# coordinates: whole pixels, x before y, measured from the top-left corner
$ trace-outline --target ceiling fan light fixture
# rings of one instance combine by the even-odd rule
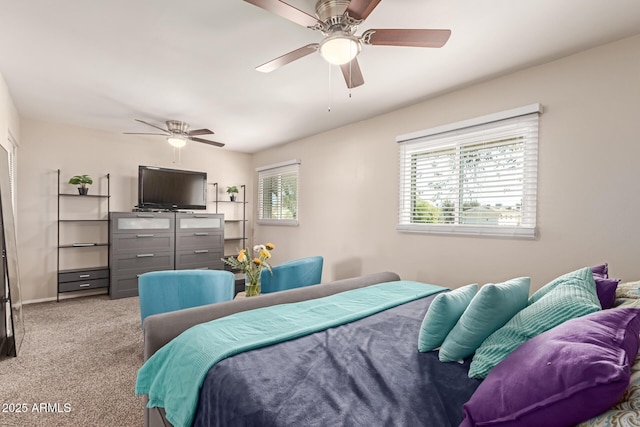
[[[361,44],[358,38],[354,36],[340,32],[326,38],[320,43],[319,50],[322,57],[331,64],[336,65],[342,65],[347,63],[354,59],[359,53],[361,49]]]
[[[186,145],[186,141],[185,139],[178,136],[170,136],[168,137],[167,138],[167,142],[171,145],[177,148],[181,148],[185,146]]]

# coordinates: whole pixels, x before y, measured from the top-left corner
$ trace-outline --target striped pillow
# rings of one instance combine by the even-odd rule
[[[549,286],[551,290],[516,314],[509,322],[488,337],[477,350],[473,358],[469,372],[469,378],[485,378],[490,370],[524,342],[570,319],[586,315],[601,309],[597,295],[595,282],[590,268],[584,268],[560,277],[560,283],[554,286]]]
[[[577,271],[573,271],[565,274],[556,278],[538,290],[530,297],[529,296],[528,305],[530,305],[536,302],[553,290],[557,287],[560,286],[566,282],[574,280],[576,275]],[[592,276],[593,274],[593,269],[598,267],[591,267]],[[594,281],[595,284],[595,278]]]

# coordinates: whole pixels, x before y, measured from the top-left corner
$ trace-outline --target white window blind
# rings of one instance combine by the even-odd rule
[[[294,225],[298,225],[298,210],[299,170],[300,160],[293,160],[286,162],[267,166],[255,169],[258,171],[258,223],[263,224]]]
[[[397,230],[411,232],[450,233],[534,237],[536,224],[537,159],[539,104],[534,105],[456,124],[398,138],[400,159],[399,218]]]

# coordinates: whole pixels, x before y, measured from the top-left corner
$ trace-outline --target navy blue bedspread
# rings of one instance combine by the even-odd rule
[[[457,427],[463,419],[462,407],[481,382],[467,377],[470,359],[463,364],[439,362],[437,352],[421,353],[417,350],[419,328],[428,307],[435,294],[385,311],[357,321],[300,338],[240,354],[224,360],[211,368],[201,390],[194,426],[323,426],[412,426]]]

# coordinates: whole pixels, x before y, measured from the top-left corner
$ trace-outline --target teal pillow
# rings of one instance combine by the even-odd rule
[[[556,278],[539,289],[529,298],[528,305],[532,304],[539,300],[557,287],[568,281],[572,281],[580,270],[577,270],[563,275]]]
[[[522,277],[509,280],[502,283],[494,284],[490,283],[482,286],[456,324],[447,336],[441,346],[439,354],[440,361],[447,362],[460,360],[472,355],[487,337],[506,323],[519,311],[526,306],[529,295],[530,281],[529,277]]]
[[[597,295],[595,282],[590,268],[584,268],[560,277],[551,282],[550,290],[523,309],[501,328],[489,336],[476,351],[470,366],[469,377],[474,378],[485,378],[489,371],[524,342],[570,319],[580,317],[600,310],[600,305]]]
[[[452,290],[453,291],[438,294],[432,301],[424,318],[421,326],[419,335],[418,348],[420,352],[427,352],[435,349],[441,345],[447,335],[454,326],[469,304],[477,292],[478,288],[478,284],[471,284]]]

